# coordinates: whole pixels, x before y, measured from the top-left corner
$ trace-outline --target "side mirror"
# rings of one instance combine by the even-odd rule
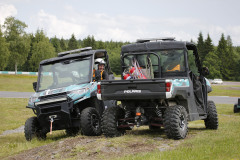
[[[36,93],[37,86],[37,82],[33,82],[32,85],[33,83],[33,88]]]
[[[99,70],[96,70],[95,73],[95,79],[96,81],[100,81],[101,79],[101,74]]]
[[[209,75],[210,74],[209,71],[208,67],[203,67],[202,70],[202,75],[205,76]]]

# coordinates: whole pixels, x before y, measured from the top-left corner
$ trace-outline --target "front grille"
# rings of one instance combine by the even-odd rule
[[[39,97],[40,101],[35,103],[36,107],[38,107],[41,113],[50,113],[57,112],[61,111],[61,104],[68,102],[68,98],[66,94],[67,93],[62,93],[60,94],[50,95]]]
[[[38,106],[41,111],[41,113],[48,113],[61,111],[61,103],[51,103],[53,104],[48,104],[40,105]]]

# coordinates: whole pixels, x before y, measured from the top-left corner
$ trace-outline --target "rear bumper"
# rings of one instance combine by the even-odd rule
[[[117,100],[121,101],[122,100],[137,100],[154,99],[166,99],[166,93],[162,92],[154,92],[156,93],[144,92],[142,89],[141,93],[134,93],[130,90],[129,89],[127,93],[126,90],[124,94],[124,92],[120,93],[108,94],[103,94],[105,95],[101,98],[104,100]]]

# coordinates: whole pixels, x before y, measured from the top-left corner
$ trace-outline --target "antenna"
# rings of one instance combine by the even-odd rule
[[[58,57],[62,57],[71,53],[80,52],[91,50],[92,50],[92,47],[84,47],[86,48],[82,48],[68,51],[58,53]]]

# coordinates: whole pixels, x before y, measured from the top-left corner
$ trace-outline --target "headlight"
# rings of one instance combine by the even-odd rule
[[[37,97],[31,96],[29,99],[29,103],[33,103],[39,98]]]
[[[88,88],[84,88],[80,89],[71,91],[70,90],[68,94],[82,94],[88,91],[90,89]]]

